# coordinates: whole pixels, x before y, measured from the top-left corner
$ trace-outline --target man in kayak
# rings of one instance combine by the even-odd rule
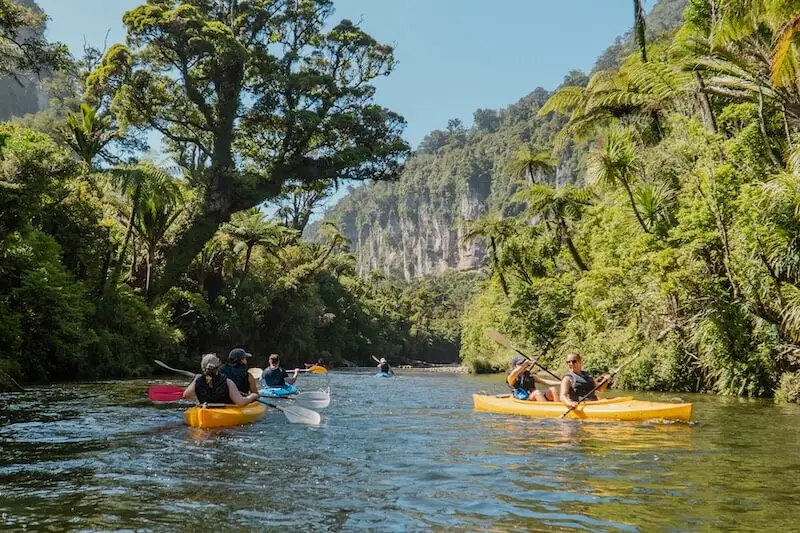
[[[254,378],[248,372],[247,359],[253,356],[241,348],[234,348],[229,354],[228,363],[221,367],[220,373],[229,379],[234,382],[241,394],[244,395],[254,392],[258,392],[258,388]]]
[[[390,366],[385,358],[381,358],[377,367],[381,373],[392,375],[394,375],[394,373]]]
[[[512,359],[511,368],[507,377],[507,383],[511,388],[516,399],[534,401],[554,401],[558,397],[560,382],[553,380],[544,379],[530,372],[533,365],[531,361],[521,356],[517,355]],[[544,393],[536,389],[536,382],[551,386]]]
[[[581,356],[575,353],[569,353],[566,360],[568,371],[561,381],[560,398],[561,402],[570,407],[575,407],[580,400],[595,401],[598,399],[593,390],[596,386],[600,385],[596,392],[603,392],[607,387],[610,382],[610,376],[604,375],[597,381],[587,372],[583,370],[582,361]]]
[[[259,397],[258,393],[251,393],[246,396],[242,396],[233,381],[222,375],[219,371],[221,364],[219,358],[214,354],[205,354],[201,363],[202,374],[196,376],[190,385],[183,391],[183,398],[187,399],[196,397],[201,404],[210,403],[246,405],[254,401]]]
[[[295,369],[293,375],[291,376],[280,366],[279,359],[279,355],[274,353],[269,356],[269,365],[263,370],[262,379],[266,387],[285,387],[283,386],[294,384],[298,377],[299,373],[299,369]]]

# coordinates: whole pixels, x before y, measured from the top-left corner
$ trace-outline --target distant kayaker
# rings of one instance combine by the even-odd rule
[[[561,384],[560,381],[544,379],[530,372],[533,364],[530,360],[518,355],[513,358],[511,362],[511,368],[507,377],[507,383],[511,388],[516,399],[534,401],[555,401],[559,394],[558,388]],[[544,393],[536,389],[536,382],[551,386]]]
[[[392,375],[394,375],[394,373],[390,366],[385,358],[381,358],[378,363],[377,367],[381,373]]]
[[[229,352],[228,364],[223,365],[220,369],[220,373],[229,379],[234,382],[241,394],[245,395],[254,392],[258,392],[258,387],[254,378],[248,372],[247,359],[253,356],[241,348],[235,348]]]
[[[575,407],[579,400],[594,401],[598,399],[594,392],[590,392],[599,384],[602,384],[596,392],[603,392],[607,387],[610,382],[610,376],[606,375],[601,376],[600,380],[595,380],[589,373],[583,370],[581,356],[575,353],[569,353],[566,360],[568,371],[561,381],[560,398],[561,402],[570,407]]]
[[[300,371],[296,368],[293,375],[291,376],[280,366],[279,355],[274,353],[269,356],[269,364],[264,370],[262,376],[265,386],[270,387],[285,387],[283,386],[294,384],[297,379]]]
[[[214,354],[205,354],[202,359],[201,366],[202,374],[195,377],[191,384],[184,390],[183,395],[185,399],[196,397],[201,404],[211,403],[245,405],[254,401],[259,397],[258,393],[252,393],[243,397],[232,380],[228,379],[219,372],[221,365],[219,358]]]

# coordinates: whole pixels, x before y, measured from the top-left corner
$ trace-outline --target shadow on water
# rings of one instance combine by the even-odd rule
[[[800,442],[800,409],[763,402],[689,395],[682,398],[696,403],[693,424],[579,422],[477,413],[472,410],[470,393],[480,390],[503,392],[501,378],[406,372],[392,379],[376,378],[371,370],[359,373],[335,372],[329,376],[334,399],[319,428],[289,424],[280,412],[270,411],[262,422],[246,427],[211,431],[183,427],[182,405],[153,406],[144,400],[148,383],[140,381],[59,386],[0,396],[0,522],[6,530],[176,531],[292,530],[469,531],[638,531],[792,529],[795,524],[785,511],[800,503],[795,486],[796,454],[783,454],[775,461],[776,450],[795,450]],[[325,377],[305,376],[299,384],[309,390],[326,385]],[[649,395],[645,398],[666,401],[676,395]]]

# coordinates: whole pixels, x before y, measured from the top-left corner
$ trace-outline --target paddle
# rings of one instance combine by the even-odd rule
[[[184,388],[171,385],[151,385],[148,390],[148,397],[151,401],[163,403],[168,402],[173,402],[182,399]]]
[[[321,366],[313,366],[307,369],[295,369],[299,372],[306,372],[316,374],[326,374],[328,373],[327,369]],[[258,380],[262,378],[263,373],[263,369],[257,367],[248,368],[248,372],[254,379]]]
[[[575,406],[568,408],[559,418],[563,419],[565,417],[573,410],[575,409],[601,387],[612,380],[614,376],[622,370],[626,366],[632,362],[644,352],[641,351],[621,364],[608,375],[609,376],[607,380],[602,380],[588,393],[584,396],[579,398]]]
[[[313,425],[320,425],[321,417],[318,413],[312,410],[297,406],[278,406],[263,400],[259,398],[255,401],[279,410],[283,412],[289,422],[294,423],[301,423]],[[172,371],[194,378],[196,374],[183,370],[173,368],[158,360],[155,360],[156,364]]]
[[[556,380],[560,381],[561,379],[538,362],[538,359],[541,355],[535,359],[532,359],[516,347],[501,333],[491,328],[486,328],[485,333],[489,338],[502,345],[516,352],[546,372]]]
[[[173,402],[182,399],[184,388],[179,386],[171,385],[152,385],[148,390],[148,397],[152,402],[164,403]],[[270,398],[270,401],[275,400],[292,400],[307,407],[322,408],[328,407],[330,403],[330,396],[323,391],[313,391],[306,393],[300,393],[295,396],[284,398]]]

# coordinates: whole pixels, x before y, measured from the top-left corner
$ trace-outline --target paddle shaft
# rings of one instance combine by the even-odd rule
[[[621,364],[609,374],[609,378],[607,380],[603,380],[599,383],[588,393],[582,397],[579,398],[575,406],[569,408],[558,418],[564,418],[573,410],[590,397],[600,388],[608,382],[626,366],[632,362],[644,352],[641,351]]]
[[[509,339],[499,332],[491,328],[487,328],[488,336],[497,342],[513,350],[536,366],[546,372],[556,380],[561,381],[561,378],[560,378],[538,362],[538,359],[545,354],[548,348],[546,346],[541,353],[536,359],[532,359],[526,354],[520,350],[508,340]]]

